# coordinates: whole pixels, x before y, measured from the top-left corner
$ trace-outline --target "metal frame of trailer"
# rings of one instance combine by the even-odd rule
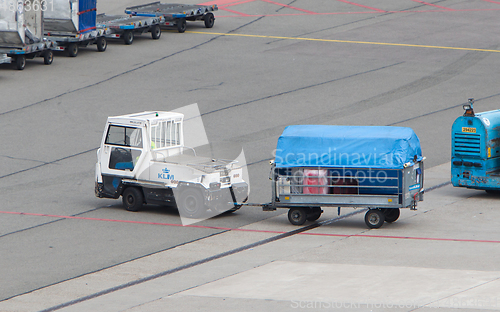
[[[211,12],[219,10],[216,4],[208,6],[202,5],[173,4],[167,3],[153,2],[153,3],[130,7],[125,8],[125,13],[137,16],[164,16],[165,22],[161,25],[176,27],[179,33],[183,33],[186,29],[186,21],[196,21],[203,20],[206,28],[212,28],[214,24],[215,20],[214,14]]]
[[[21,47],[4,47],[0,46],[0,53],[5,54],[8,56],[11,63],[15,63],[18,70],[24,70],[26,63],[26,59],[33,59],[36,57],[44,57],[44,65],[50,65],[53,61],[53,52],[57,47],[56,43],[45,38],[40,42],[30,44],[26,44]]]
[[[151,32],[152,39],[159,39],[161,35],[160,23],[164,23],[165,19],[163,16],[147,17],[126,15],[128,16],[112,15],[107,15],[104,13],[97,15],[97,24],[102,27],[110,29],[110,33],[105,37],[117,39],[123,38],[125,44],[129,45],[133,43],[135,33],[136,34],[140,35],[147,32]]]
[[[0,54],[0,64],[9,63],[11,63],[11,58],[6,55],[8,54]]]
[[[97,44],[97,51],[102,52],[106,50],[107,46],[107,42],[106,37],[110,32],[108,28],[97,27],[97,29],[89,31],[84,33],[64,32],[48,32],[44,34],[57,43],[56,51],[68,51],[68,55],[71,57],[77,57],[80,47],[86,47],[90,44]]]
[[[328,168],[314,167],[292,168],[277,168],[272,164],[271,172],[272,186],[272,201],[264,204],[243,204],[251,206],[261,206],[264,211],[274,211],[278,208],[289,208],[288,219],[293,225],[301,225],[308,221],[315,221],[320,217],[323,211],[320,207],[337,207],[340,211],[340,207],[361,208],[369,208],[364,220],[369,228],[378,228],[383,225],[384,221],[391,223],[399,218],[399,208],[409,208],[416,211],[418,201],[423,201],[424,162],[425,157],[420,161],[410,164],[400,169],[373,169],[350,167]],[[321,178],[334,182],[326,184],[317,184],[306,183],[304,176],[296,173],[305,170],[319,171],[323,169],[331,173]],[[314,190],[326,189],[326,192],[314,192],[307,194],[303,191],[305,187]],[[360,183],[359,180],[373,181],[373,183]],[[321,179],[318,177],[309,177],[312,181]],[[380,183],[382,175],[384,183]]]

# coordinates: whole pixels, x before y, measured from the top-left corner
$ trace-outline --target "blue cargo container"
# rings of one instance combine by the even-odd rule
[[[464,115],[457,118],[453,124],[452,129],[451,179],[452,185],[456,187],[464,187],[489,191],[495,191],[500,190],[500,110],[496,110],[479,113],[475,113],[473,109],[473,99],[469,99],[469,103],[464,106]]]
[[[307,220],[313,221],[319,218],[322,212],[321,207],[364,207],[369,208],[365,216],[366,225],[371,228],[378,228],[385,222],[394,222],[399,218],[400,208],[416,208],[417,202],[423,200],[423,186],[424,164],[419,139],[411,128],[402,127],[364,126],[299,125],[287,127],[278,140],[275,156],[271,169],[272,185],[272,202],[262,205],[264,210],[271,211],[277,208],[289,208],[288,218],[292,224],[301,225]]]

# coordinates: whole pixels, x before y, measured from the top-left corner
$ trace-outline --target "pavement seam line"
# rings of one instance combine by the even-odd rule
[[[253,248],[301,233],[324,225],[333,223],[363,212],[366,209],[362,209],[342,216],[316,223],[294,230],[246,245],[215,255],[189,263],[178,267],[155,274],[110,288],[76,299],[39,311],[40,312],[51,312],[89,300],[126,288],[140,284],[168,275],[187,269],[225,257]]]

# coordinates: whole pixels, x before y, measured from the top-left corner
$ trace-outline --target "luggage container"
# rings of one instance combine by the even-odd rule
[[[50,65],[53,61],[53,54],[52,49],[56,48],[54,42],[43,37],[43,28],[44,30],[43,18],[44,10],[47,6],[42,5],[39,0],[3,0],[0,6],[0,53],[8,55],[10,61],[16,64],[17,69],[21,70],[25,68],[26,63],[26,59],[32,59],[36,57],[43,57],[45,64]],[[44,5],[48,3],[42,1]]]
[[[133,43],[134,37],[137,33],[139,35],[147,32],[151,32],[152,39],[159,39],[161,35],[161,31],[160,24],[164,22],[164,17],[162,16],[149,17],[135,16],[131,16],[107,15],[105,13],[97,15],[97,25],[103,28],[107,28],[111,31],[107,36],[107,38],[123,39],[125,44],[129,45]]]
[[[490,193],[496,193],[500,191],[500,110],[487,111],[479,113],[475,113],[473,107],[474,99],[469,99],[468,104],[463,106],[465,111],[463,115],[457,118],[452,125],[451,181],[453,186],[484,190]]]
[[[45,35],[49,36],[52,40],[56,41],[58,46],[57,51],[68,51],[69,56],[76,57],[80,47],[85,47],[91,44],[96,44],[98,52],[104,52],[107,47],[106,35],[110,32],[104,27],[98,27],[96,23],[96,0],[50,0],[52,8],[46,11],[44,16],[45,30]]]
[[[271,163],[272,201],[266,204],[247,204],[262,206],[264,211],[273,211],[279,208],[289,208],[288,217],[290,222],[295,225],[301,225],[308,221],[316,221],[321,215],[323,207],[359,207],[368,208],[365,218],[366,225],[370,228],[380,228],[384,222],[395,222],[399,217],[401,208],[416,209],[417,203],[423,200],[424,157],[422,157],[419,139],[411,128],[400,127],[303,125],[287,127],[278,140],[275,158]]]
[[[125,13],[137,16],[162,16],[166,19],[162,25],[176,27],[179,33],[183,33],[186,29],[186,21],[196,21],[203,20],[206,28],[212,28],[214,24],[215,20],[214,14],[211,12],[219,10],[216,4],[208,6],[202,5],[195,5],[175,4],[155,2],[153,3],[125,8]]]

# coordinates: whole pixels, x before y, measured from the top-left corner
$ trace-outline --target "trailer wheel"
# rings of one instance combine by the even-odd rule
[[[188,189],[183,190],[179,197],[179,200],[176,199],[177,204],[180,215],[184,217],[191,218],[198,218],[202,217],[206,210],[203,198],[200,192],[196,189],[190,188],[186,188]]]
[[[47,65],[51,65],[53,61],[53,52],[50,50],[49,50],[45,52],[43,56],[44,58],[44,64]]]
[[[206,28],[211,28],[215,25],[214,24],[215,19],[213,13],[207,13],[204,17],[204,23]]]
[[[78,45],[75,43],[71,43],[68,47],[68,55],[71,57],[76,57],[78,55],[79,49]]]
[[[26,62],[26,56],[24,55],[18,55],[15,60],[16,62],[16,68],[19,70],[23,70],[25,68]]]
[[[289,222],[294,225],[300,225],[304,224],[307,219],[307,212],[305,208],[298,207],[294,207],[289,209],[288,216]]]
[[[186,19],[182,18],[183,19],[179,19],[177,23],[177,29],[179,33],[184,33],[186,29]]]
[[[104,52],[106,50],[107,46],[107,41],[105,37],[99,37],[96,42],[98,51],[100,52]]]
[[[137,188],[133,187],[129,187],[127,188],[126,188],[122,195],[122,201],[124,206],[126,210],[135,212],[137,211],[142,207],[144,200],[142,192]]]
[[[152,26],[151,31],[152,39],[159,39],[161,35],[161,30],[160,25],[157,24]]]
[[[391,223],[397,221],[400,216],[400,209],[398,208],[388,208],[383,211],[385,218],[385,222]]]
[[[125,31],[123,35],[124,42],[126,45],[130,45],[132,44],[134,39],[134,35],[132,31]]]
[[[365,215],[365,222],[368,227],[372,229],[376,228],[380,228],[383,224],[385,220],[385,217],[382,211],[378,209],[369,209]]]
[[[315,207],[307,209],[309,210],[307,216],[307,221],[315,221],[320,218],[321,215],[323,211],[322,211],[320,207]]]

